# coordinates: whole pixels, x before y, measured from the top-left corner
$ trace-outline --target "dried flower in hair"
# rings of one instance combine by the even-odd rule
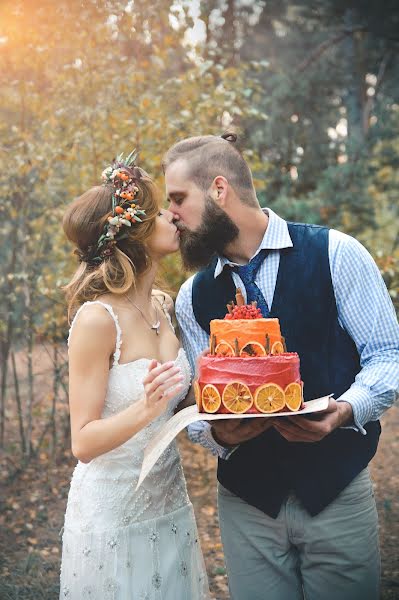
[[[104,259],[112,254],[116,243],[128,236],[123,227],[130,227],[136,222],[141,223],[146,213],[134,200],[139,190],[137,183],[142,177],[140,169],[134,164],[138,154],[133,150],[125,160],[121,154],[117,157],[114,163],[103,170],[102,177],[105,185],[113,185],[112,204],[112,216],[109,216],[97,244],[87,248],[86,252],[76,251],[80,260],[92,265],[100,264]]]

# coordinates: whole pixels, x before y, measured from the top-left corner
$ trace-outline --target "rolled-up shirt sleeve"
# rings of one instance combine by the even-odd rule
[[[200,326],[197,322],[194,315],[192,307],[192,292],[193,276],[182,285],[177,297],[175,307],[176,315],[183,347],[185,350],[193,373],[196,373],[196,367],[197,359],[201,352],[209,346],[209,336]],[[187,427],[189,437],[194,443],[198,443],[210,450],[213,454],[225,459],[231,454],[231,449],[227,449],[218,444],[212,436],[211,427],[209,423],[205,421],[198,421]]]
[[[366,434],[364,426],[367,422],[378,420],[384,412],[393,405],[399,394],[399,326],[392,301],[377,266],[368,252],[356,239],[331,229],[329,249],[332,280],[340,324],[353,339],[359,352],[361,369],[350,388],[336,400],[351,403],[354,417],[354,425],[361,433]]]

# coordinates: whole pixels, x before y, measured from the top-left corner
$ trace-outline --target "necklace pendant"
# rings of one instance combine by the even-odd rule
[[[159,319],[154,325],[151,325],[151,329],[155,331],[156,335],[159,335],[160,323]]]

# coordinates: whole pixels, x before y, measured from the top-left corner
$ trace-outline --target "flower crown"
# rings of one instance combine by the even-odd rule
[[[125,228],[130,227],[137,222],[142,222],[142,217],[147,214],[134,200],[139,190],[136,184],[142,177],[141,170],[134,164],[138,154],[133,150],[125,160],[121,153],[112,165],[108,166],[102,173],[103,185],[113,185],[112,202],[112,216],[108,217],[101,235],[96,245],[89,246],[86,252],[76,251],[80,260],[94,266],[101,263],[105,258],[111,255],[117,242],[127,238],[128,234]]]

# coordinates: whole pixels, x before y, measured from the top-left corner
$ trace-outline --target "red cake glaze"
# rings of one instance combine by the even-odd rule
[[[284,353],[280,355],[256,357],[221,357],[208,355],[200,358],[199,365],[198,380],[201,390],[207,384],[213,384],[222,396],[225,385],[234,381],[245,383],[253,395],[257,387],[266,383],[275,383],[284,389],[289,384],[294,382],[301,383],[299,357],[297,353]],[[254,404],[248,413],[258,413]],[[222,404],[218,412],[228,412]]]

